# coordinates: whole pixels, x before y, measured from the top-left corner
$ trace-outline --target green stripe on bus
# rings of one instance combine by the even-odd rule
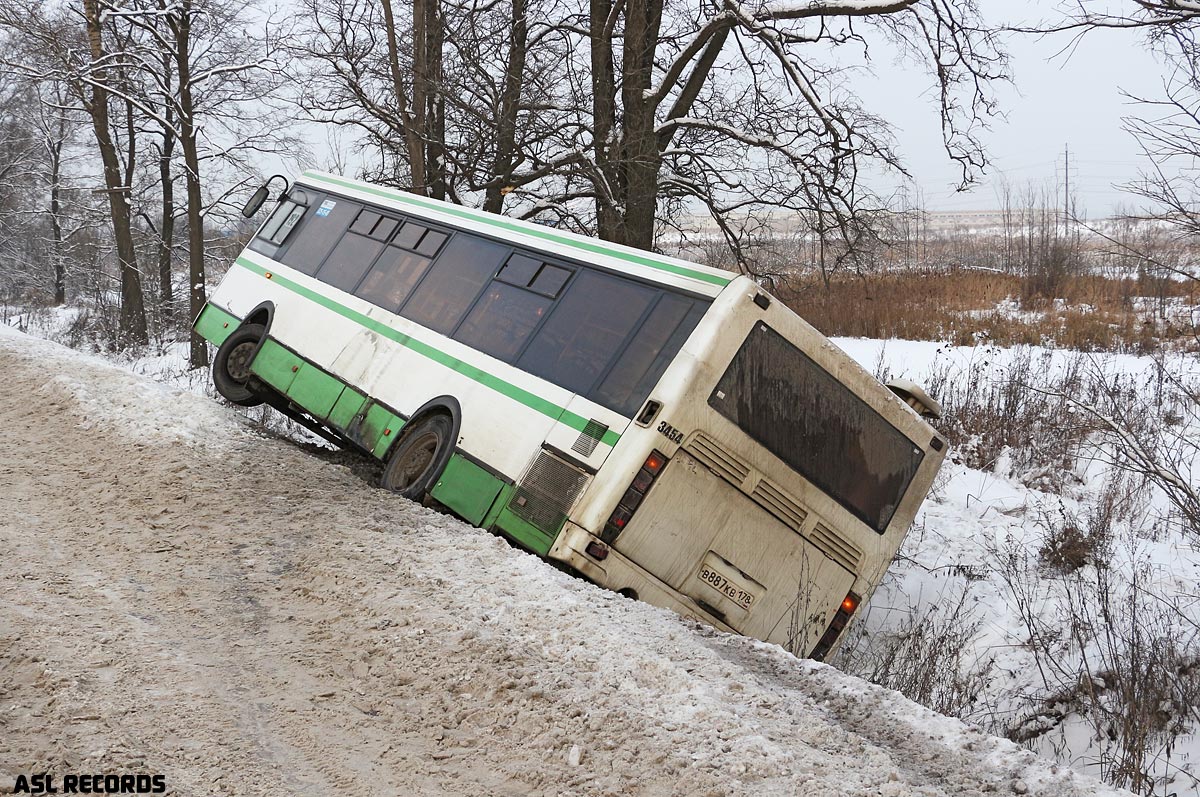
[[[270,273],[273,282],[374,332],[422,355],[530,408],[581,432],[585,429],[588,420],[557,405],[550,401],[525,390],[479,368],[456,358],[430,345],[402,333],[387,325],[259,265],[240,255],[235,263],[259,275]],[[620,435],[609,429],[600,441],[611,447],[620,439]]]
[[[621,259],[635,264],[724,287],[733,279],[657,260],[649,256],[615,250],[598,243],[565,237],[550,230],[528,228],[493,214],[480,215],[484,212],[424,200],[412,194],[309,172],[305,172],[303,176],[309,179],[328,183],[401,202],[514,232],[566,245],[585,251]]]

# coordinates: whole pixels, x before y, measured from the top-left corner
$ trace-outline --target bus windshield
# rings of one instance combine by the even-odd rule
[[[709,398],[709,405],[876,531],[883,534],[923,459],[923,451],[834,377],[769,326],[759,322],[752,330]]]

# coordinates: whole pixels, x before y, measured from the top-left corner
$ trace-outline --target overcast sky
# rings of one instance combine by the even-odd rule
[[[1121,118],[1136,110],[1120,92],[1120,88],[1144,96],[1160,96],[1163,69],[1135,32],[1097,32],[1087,36],[1069,56],[1056,54],[1069,42],[1064,36],[1039,39],[1019,35],[1007,40],[1015,86],[1000,93],[1007,119],[997,119],[986,139],[994,164],[992,174],[1004,173],[1017,186],[1029,180],[1062,180],[1064,146],[1070,145],[1071,181],[1081,207],[1091,216],[1107,216],[1118,203],[1136,204],[1111,186],[1137,177],[1140,151],[1131,136],[1122,129]],[[985,209],[997,207],[995,184],[991,180],[965,194],[953,192],[958,172],[942,150],[935,95],[929,93],[929,77],[915,74],[912,67],[894,67],[882,58],[875,61],[876,80],[860,89],[864,103],[894,124],[901,152],[924,196],[928,210]],[[993,22],[1030,21],[1046,15],[1049,4],[1022,0],[980,0],[986,17]]]
[[[900,153],[922,193],[927,210],[997,209],[996,178],[1002,175],[1018,190],[1031,181],[1052,186],[1062,184],[1064,146],[1070,146],[1071,181],[1080,212],[1095,217],[1109,216],[1117,205],[1137,206],[1136,199],[1112,187],[1136,178],[1142,162],[1137,144],[1122,128],[1122,117],[1139,110],[1120,93],[1122,89],[1141,96],[1160,97],[1164,70],[1136,32],[1100,31],[1087,35],[1069,55],[1060,52],[1069,44],[1069,37],[1009,36],[1007,42],[1015,83],[999,91],[1004,118],[995,119],[985,138],[993,163],[987,179],[967,193],[955,193],[959,170],[944,154],[932,78],[910,63],[895,65],[883,45],[872,44],[874,77],[853,82],[865,106],[893,124]],[[987,21],[1014,24],[1049,18],[1055,4],[1048,0],[979,0]],[[311,134],[321,168],[337,169],[328,157],[330,127],[315,126]],[[345,168],[352,174],[358,159],[350,156]],[[877,184],[876,188],[886,194],[893,186]]]

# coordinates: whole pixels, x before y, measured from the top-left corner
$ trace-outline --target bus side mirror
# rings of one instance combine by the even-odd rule
[[[241,210],[242,216],[248,219],[255,215],[265,202],[269,195],[269,191],[268,184],[262,184],[248,200]]]

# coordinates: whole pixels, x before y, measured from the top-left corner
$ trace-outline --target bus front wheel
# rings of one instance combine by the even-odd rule
[[[411,500],[421,500],[432,487],[444,468],[453,447],[453,421],[448,415],[437,414],[418,420],[396,445],[383,474],[382,487]]]
[[[265,333],[265,326],[258,324],[244,324],[232,333],[220,346],[213,361],[212,374],[214,385],[218,393],[227,400],[234,404],[247,407],[262,404],[264,399],[247,387],[251,376],[250,364],[261,340]]]

